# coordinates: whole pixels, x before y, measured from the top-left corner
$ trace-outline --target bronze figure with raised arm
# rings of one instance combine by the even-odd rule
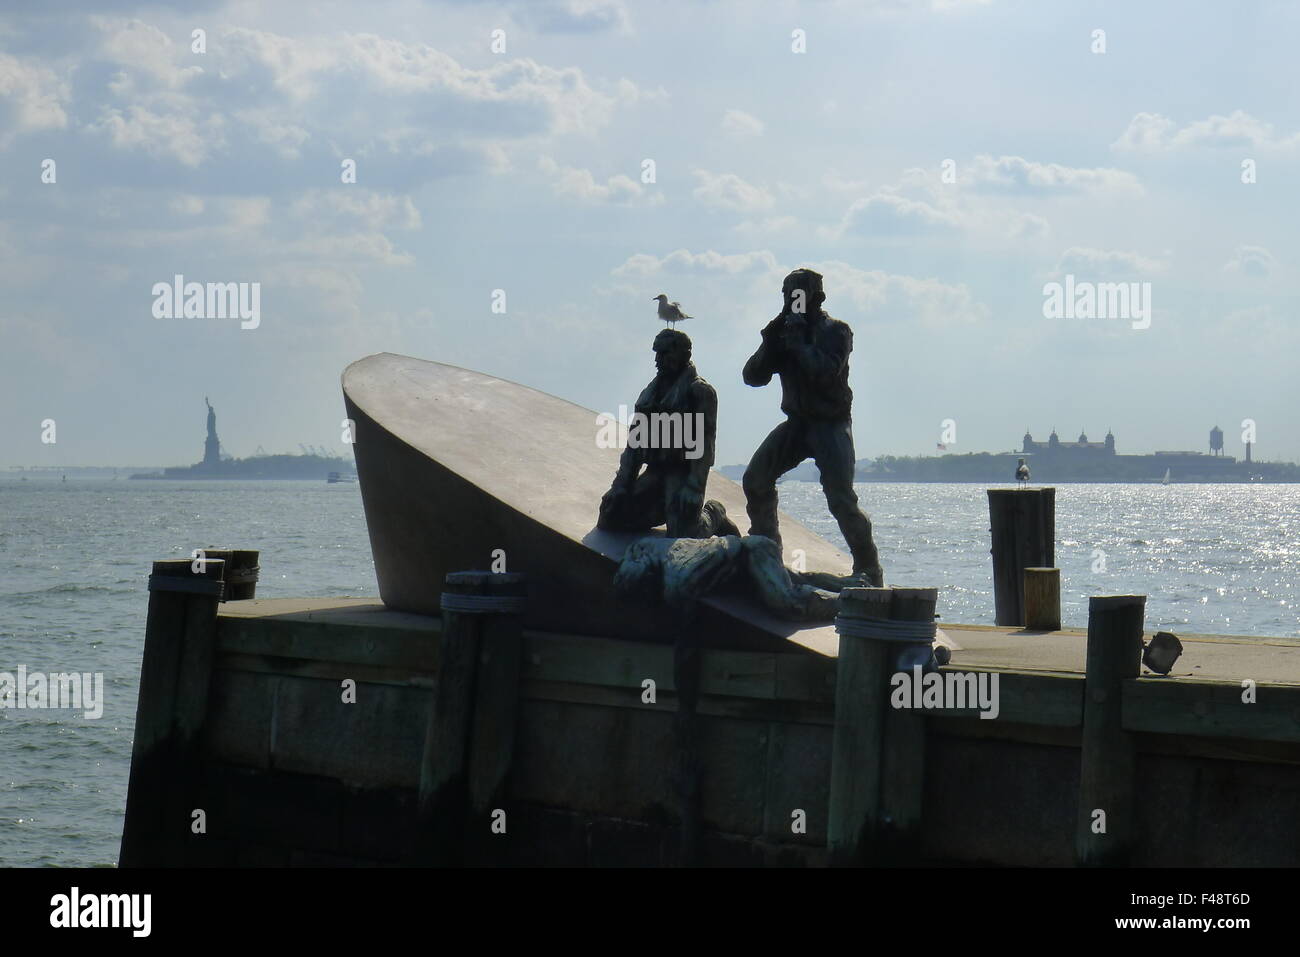
[[[753,455],[743,477],[751,535],[762,535],[779,543],[776,480],[811,456],[816,461],[829,508],[853,556],[853,576],[872,586],[883,586],[883,575],[868,516],[861,511],[853,485],[855,462],[851,425],[852,392],[848,383],[848,357],[852,350],[852,332],[848,324],[830,317],[822,308],[825,298],[821,274],[809,269],[796,269],[783,280],[783,311],[762,329],[762,344],[743,367],[745,384],[756,387],[767,385],[774,374],[780,376],[783,394],[781,408],[788,418],[770,433]]]

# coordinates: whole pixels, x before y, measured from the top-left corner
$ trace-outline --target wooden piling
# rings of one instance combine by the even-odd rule
[[[470,863],[485,865],[505,862],[509,830],[508,817],[495,822],[494,815],[508,813],[509,777],[514,755],[523,641],[522,613],[526,584],[521,574],[498,574],[490,584],[490,593],[500,601],[497,610],[481,614],[482,622],[468,768],[469,821],[467,835],[470,839],[467,857]],[[503,834],[493,831],[494,822],[507,829]]]
[[[1107,596],[1090,598],[1081,754],[1079,799],[1076,830],[1076,857],[1081,866],[1122,866],[1127,862],[1135,835],[1134,830],[1136,753],[1132,735],[1122,727],[1122,702],[1124,681],[1139,676],[1146,596]]]
[[[226,561],[224,580],[225,584],[224,601],[254,599],[260,571],[258,550],[234,549],[221,547],[205,548],[204,553],[209,559],[220,559]]]
[[[1010,488],[988,489],[995,604],[995,622],[999,625],[1023,625],[1023,577],[1025,567],[1054,567],[1055,518],[1054,514],[1055,488]]]
[[[182,559],[153,562],[149,586],[150,596],[141,669],[131,768],[118,866],[175,866],[184,862],[184,846],[191,838],[191,811],[187,799],[192,793],[197,741],[206,713],[215,644],[217,607],[222,595],[225,562],[219,559],[200,562]]]
[[[505,835],[492,832],[495,811],[504,809],[507,779],[513,751],[522,634],[518,614],[523,608],[525,584],[522,575],[481,572],[448,573],[442,595],[442,625],[434,692],[421,768],[418,808],[421,836],[417,847],[422,864],[446,865],[463,864],[491,848],[487,840],[505,841]]]
[[[1026,630],[1055,631],[1061,628],[1060,599],[1060,570],[1056,568],[1030,567],[1024,569],[1023,590],[1023,622]]]
[[[906,864],[914,862],[919,844],[924,785],[926,721],[922,711],[887,708],[885,712],[880,811],[880,838],[877,858],[880,863]],[[937,603],[937,589],[893,587],[889,615],[893,621],[933,622]],[[894,642],[895,649],[902,649],[902,643]]]
[[[844,635],[840,637],[836,676],[835,721],[833,728],[828,827],[828,855],[831,866],[854,866],[866,861],[880,809],[880,786],[885,715],[889,678],[892,671],[895,650],[885,642]],[[892,597],[890,588],[850,588],[840,593],[840,616],[862,619],[889,619]]]
[[[674,610],[676,629],[673,657],[675,704],[673,727],[674,744],[672,778],[680,824],[679,840],[674,863],[680,867],[691,867],[699,864],[701,847],[703,771],[700,758],[700,727],[697,710],[701,677],[701,652],[691,628],[696,609],[692,603]]]

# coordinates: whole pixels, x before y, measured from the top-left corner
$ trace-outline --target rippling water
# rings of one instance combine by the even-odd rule
[[[1145,594],[1147,629],[1266,636],[1300,636],[1300,485],[1169,485],[1067,484],[1056,487],[1056,564],[1062,575],[1062,624],[1085,628],[1089,595]],[[969,484],[880,484],[858,484],[859,503],[871,515],[887,583],[939,587],[939,611],[944,621],[991,624],[993,612],[989,524],[985,486]],[[779,485],[781,506],[842,548],[844,543],[817,483],[792,482]]]
[[[147,601],[147,579],[153,559],[187,557],[195,547],[229,545],[261,549],[260,597],[374,595],[377,590],[357,485],[319,482],[180,482],[32,479],[24,483],[6,475],[0,482],[0,669],[13,674],[21,663],[31,672],[103,672],[106,701],[102,718],[87,721],[80,712],[0,709],[0,865],[112,866],[116,862],[125,801]]]
[[[226,545],[261,549],[263,573],[257,591],[261,597],[371,595],[377,592],[357,485],[310,482],[151,482],[32,479],[26,483],[5,475],[0,489],[0,670],[103,672],[106,698],[102,719],[86,721],[79,712],[0,710],[0,865],[112,866],[116,861],[126,789],[151,560],[188,555],[193,547]],[[1297,564],[1300,560],[1300,485],[1110,485],[1060,485],[1057,492],[1057,563],[1062,569],[1064,623],[1083,626],[1089,594],[1146,593],[1148,629],[1163,626],[1186,632],[1300,636]],[[872,516],[888,582],[939,586],[943,621],[992,623],[992,605],[986,496],[982,485],[859,485],[861,501]],[[817,484],[788,482],[780,487],[782,507],[843,546]],[[1101,550],[1105,570],[1093,570]]]

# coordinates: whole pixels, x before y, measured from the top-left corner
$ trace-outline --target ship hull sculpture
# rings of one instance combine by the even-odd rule
[[[764,330],[763,347],[746,365],[744,378],[755,386],[781,375],[788,419],[760,448],[743,489],[712,470],[717,396],[690,363],[690,340],[681,332],[665,329],[655,340],[657,376],[639,395],[637,413],[696,418],[695,445],[611,448],[595,440],[601,418],[589,410],[522,386],[456,367],[386,354],[365,358],[344,370],[343,389],[381,597],[390,608],[438,615],[441,584],[448,573],[476,568],[525,573],[530,583],[525,625],[539,629],[682,643],[684,627],[705,645],[767,649],[795,645],[823,654],[835,654],[836,591],[855,585],[882,583],[869,520],[858,510],[852,484],[847,382],[848,327],[822,313],[820,275],[799,269],[785,281],[786,310]],[[776,508],[775,480],[809,454],[818,461],[830,506],[854,552],[852,559]],[[728,516],[744,508],[751,518],[750,534],[742,536]],[[828,367],[836,408],[824,409],[826,384],[815,381]],[[782,554],[798,554],[808,572],[786,568]],[[806,296],[814,313],[807,321],[799,314]]]
[[[447,573],[476,569],[525,573],[530,584],[524,626],[540,630],[663,642],[673,642],[681,619],[661,601],[618,595],[611,584],[628,547],[648,533],[597,528],[598,504],[620,466],[620,450],[597,444],[598,413],[539,391],[470,370],[404,356],[382,353],[352,363],[341,376],[347,417],[353,421],[354,455],[381,599],[392,609],[438,616],[441,587]],[[689,626],[702,645],[761,650],[807,650],[822,655],[835,655],[839,639],[830,625],[785,619],[741,590],[743,574],[731,585],[701,597]],[[801,550],[809,567],[836,579],[850,574],[850,557],[790,516],[780,516],[785,547]],[[708,473],[708,495],[734,516],[745,512],[745,498],[739,485],[716,472]]]

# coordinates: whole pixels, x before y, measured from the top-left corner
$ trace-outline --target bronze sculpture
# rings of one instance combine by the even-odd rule
[[[780,543],[777,515],[776,480],[810,456],[816,461],[829,508],[836,520],[852,554],[854,575],[871,586],[883,586],[883,576],[869,518],[861,511],[853,485],[855,462],[851,425],[852,392],[848,383],[848,357],[852,349],[852,332],[848,324],[832,318],[821,308],[825,298],[821,275],[809,269],[796,269],[783,280],[783,311],[762,329],[762,344],[742,369],[745,383],[758,388],[769,383],[774,373],[782,378],[782,409],[788,418],[771,432],[754,454],[742,478],[753,535],[761,535]]]
[[[833,621],[838,609],[837,595],[828,590],[795,581],[783,564],[779,547],[767,537],[729,535],[704,539],[647,537],[634,542],[626,551],[613,582],[616,591],[624,595],[664,600],[672,608],[689,609],[695,600],[718,592],[734,583],[757,596],[770,611],[783,619],[812,622]]]
[[[636,401],[633,430],[641,426],[639,441],[631,431],[614,480],[600,503],[597,527],[612,531],[645,531],[664,523],[669,537],[705,538],[717,534],[740,534],[720,502],[704,500],[708,474],[714,460],[717,401],[715,389],[699,376],[691,359],[691,341],[683,332],[665,329],[654,339],[657,375],[644,389]],[[645,442],[645,435],[671,438],[668,442]],[[691,436],[697,440],[692,448],[682,439]]]

